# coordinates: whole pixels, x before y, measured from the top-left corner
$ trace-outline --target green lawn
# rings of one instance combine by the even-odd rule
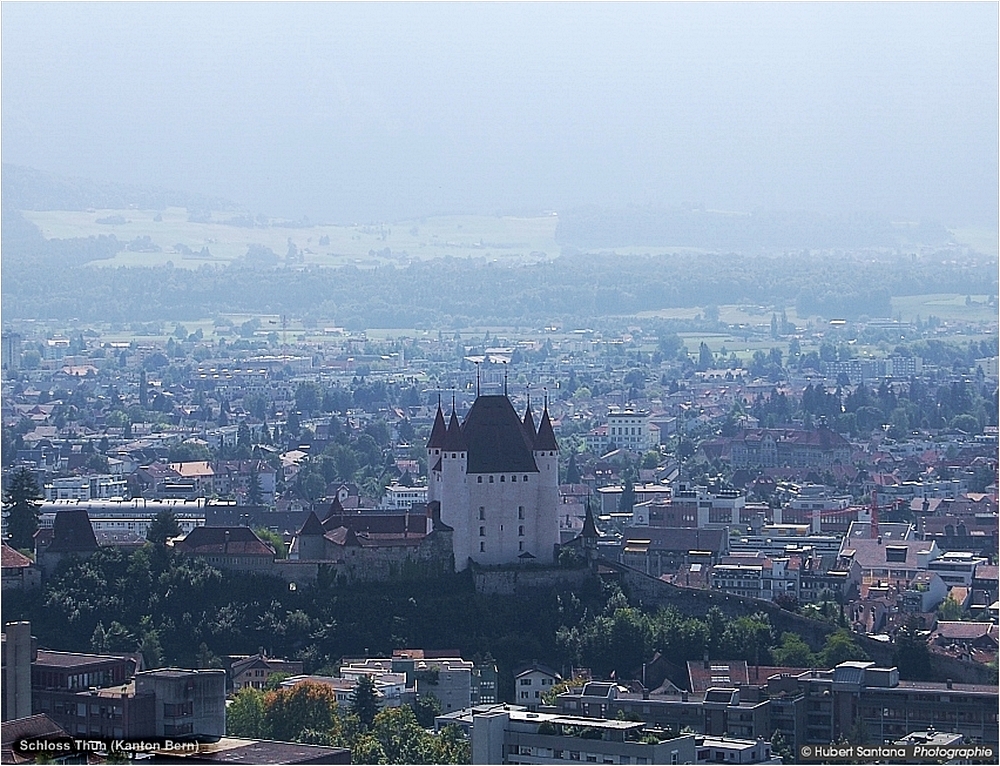
[[[891,299],[893,315],[901,317],[903,321],[913,322],[919,315],[924,322],[932,315],[944,320],[950,320],[974,322],[997,321],[997,306],[988,305],[988,295],[924,294],[922,295],[897,297]],[[971,299],[971,304],[967,304],[967,298]]]

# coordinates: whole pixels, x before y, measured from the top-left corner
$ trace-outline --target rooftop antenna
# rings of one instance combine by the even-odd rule
[[[544,404],[544,409],[547,410],[548,399],[547,388],[548,387],[543,387],[544,396],[543,400]]]
[[[475,362],[476,368],[476,386],[477,398],[480,396],[481,378],[480,362]]]
[[[503,393],[506,398],[507,395],[507,374],[508,376],[507,367],[507,363],[508,362],[504,361],[504,374]]]
[[[454,389],[453,388],[452,403],[452,412],[454,413],[456,410],[456,394]]]

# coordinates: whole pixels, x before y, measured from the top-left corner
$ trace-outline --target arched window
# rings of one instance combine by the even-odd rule
[[[485,552],[485,542],[480,542],[480,552]]]
[[[505,483],[505,475],[500,475],[500,481],[501,483]]]
[[[524,532],[524,527],[522,524],[518,529],[518,536],[523,537],[525,533]]]
[[[477,483],[483,483],[483,479],[482,476],[478,476],[477,479]]]
[[[518,518],[520,519],[524,519],[525,517],[525,511],[524,506],[519,506],[518,509]]]
[[[489,483],[494,483],[494,476],[490,475],[489,478]]]
[[[481,537],[485,537],[486,533],[485,528],[485,526],[481,526],[479,529],[479,536]]]
[[[485,508],[481,506],[479,508],[479,519],[481,520],[485,520]]]

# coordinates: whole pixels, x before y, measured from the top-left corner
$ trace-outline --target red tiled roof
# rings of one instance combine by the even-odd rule
[[[2,568],[20,568],[32,566],[33,563],[31,559],[5,543],[2,543]]]
[[[992,636],[996,641],[996,626],[990,623],[955,621],[938,621],[934,635],[947,640],[972,640],[986,636]]]
[[[273,557],[275,553],[272,547],[265,543],[248,527],[210,527],[202,526],[194,528],[183,540],[176,543],[175,548],[181,552],[201,554],[216,553],[226,555],[252,555]]]

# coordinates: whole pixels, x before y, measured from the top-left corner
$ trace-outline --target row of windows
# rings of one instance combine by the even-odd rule
[[[478,510],[479,520],[486,520],[486,510],[484,506],[480,506]],[[525,520],[525,510],[524,506],[518,506],[518,519]]]
[[[634,436],[641,435],[641,428],[624,428],[620,427],[616,428],[612,426],[609,430],[611,435],[632,435]]]
[[[495,483],[495,475],[488,475],[488,483]],[[519,480],[516,475],[511,475],[510,481],[515,483]],[[503,484],[506,480],[506,475],[500,475],[499,482]],[[483,476],[479,475],[477,478],[477,483],[483,483]],[[528,475],[523,475],[522,482],[527,482],[529,479]]]
[[[486,546],[485,542],[481,541],[480,544],[480,553],[486,553]],[[518,547],[519,552],[524,552],[525,548],[524,547],[524,542],[519,540]]]
[[[524,526],[519,524],[518,531],[518,537],[524,537],[525,535]],[[479,537],[486,537],[486,526],[480,526],[479,531]]]

